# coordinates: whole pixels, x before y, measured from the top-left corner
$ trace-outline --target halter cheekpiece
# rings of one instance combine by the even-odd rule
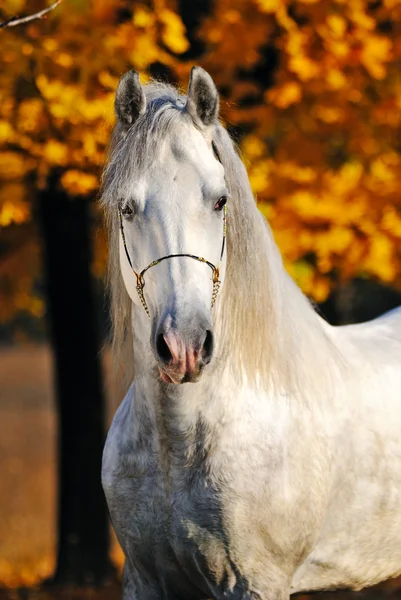
[[[186,253],[170,254],[153,261],[139,273],[134,269],[127,247],[123,224],[123,220],[120,207],[118,209],[118,214],[119,224],[125,252],[130,266],[136,277],[136,289],[142,306],[150,319],[150,314],[143,291],[145,286],[144,274],[151,268],[168,259],[178,257],[188,257],[204,263],[210,267],[213,273],[213,286],[211,304],[212,309],[214,305],[221,285],[220,276],[220,270],[225,248],[226,236],[227,209],[226,204],[223,208],[223,237],[220,258],[218,266],[215,266],[214,264],[202,257]],[[221,159],[215,143],[212,141],[212,148],[217,160],[221,163]]]

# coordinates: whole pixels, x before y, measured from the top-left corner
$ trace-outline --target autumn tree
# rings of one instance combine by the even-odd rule
[[[271,223],[288,269],[306,292],[320,302],[326,298],[332,286],[338,282],[358,275],[400,285],[401,204],[398,191],[401,183],[399,130],[401,77],[399,72],[401,3],[397,0],[385,0],[381,2],[332,0],[299,0],[291,2],[280,0],[221,0],[215,3],[213,13],[204,21],[200,34],[209,48],[203,62],[224,90],[229,103],[226,114],[229,121],[240,126],[243,132],[242,146],[253,188],[262,209]],[[272,80],[268,69],[262,79],[252,78],[252,72],[269,60],[277,63]]]

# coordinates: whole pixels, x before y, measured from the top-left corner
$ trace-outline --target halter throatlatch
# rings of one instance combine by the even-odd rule
[[[150,319],[150,312],[146,302],[143,289],[145,285],[144,274],[151,268],[168,259],[178,257],[188,257],[206,264],[211,268],[213,275],[213,286],[211,304],[211,308],[213,308],[221,286],[220,275],[220,270],[225,249],[226,235],[227,209],[226,204],[223,208],[223,237],[220,258],[218,266],[215,266],[214,264],[202,257],[186,253],[170,254],[153,261],[139,273],[134,268],[128,250],[126,242],[123,224],[123,220],[120,207],[118,209],[118,214],[119,224],[126,256],[130,266],[136,277],[136,289],[142,306]],[[217,159],[221,162],[220,156],[213,141],[212,147]]]

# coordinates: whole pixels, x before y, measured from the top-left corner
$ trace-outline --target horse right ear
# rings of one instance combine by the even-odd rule
[[[131,70],[124,75],[121,79],[116,90],[115,107],[116,116],[123,126],[127,128],[133,124],[146,110],[146,99],[137,71]]]
[[[219,106],[219,98],[217,89],[210,75],[204,69],[194,66],[191,71],[187,94],[187,102],[186,109],[196,124],[207,127],[215,122],[218,118]]]

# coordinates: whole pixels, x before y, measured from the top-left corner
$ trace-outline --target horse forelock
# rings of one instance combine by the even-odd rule
[[[224,168],[227,187],[230,193],[227,233],[227,271],[224,285],[214,312],[215,329],[222,357],[230,364],[236,377],[244,377],[249,381],[277,390],[303,393],[312,381],[317,383],[317,373],[328,381],[341,362],[336,349],[310,304],[285,272],[281,257],[269,227],[257,208],[246,170],[225,128],[217,123],[212,134]],[[102,199],[109,231],[109,258],[108,281],[111,302],[112,346],[116,362],[131,378],[133,361],[132,304],[124,285],[119,264],[118,222],[116,206],[131,177],[151,162],[158,144],[164,143],[167,138],[183,120],[191,120],[185,109],[185,98],[174,86],[152,82],[144,87],[148,109],[127,132],[117,124],[113,133],[108,163],[103,174]],[[327,352],[331,352],[332,364],[327,358]]]
[[[156,82],[143,87],[147,101],[146,112],[138,118],[132,126],[127,130],[117,122],[112,135],[107,163],[102,176],[102,202],[106,209],[118,202],[126,187],[132,179],[148,167],[154,158],[156,150],[168,138],[178,121],[189,120],[188,116],[183,109],[182,95],[173,87],[169,85]]]

